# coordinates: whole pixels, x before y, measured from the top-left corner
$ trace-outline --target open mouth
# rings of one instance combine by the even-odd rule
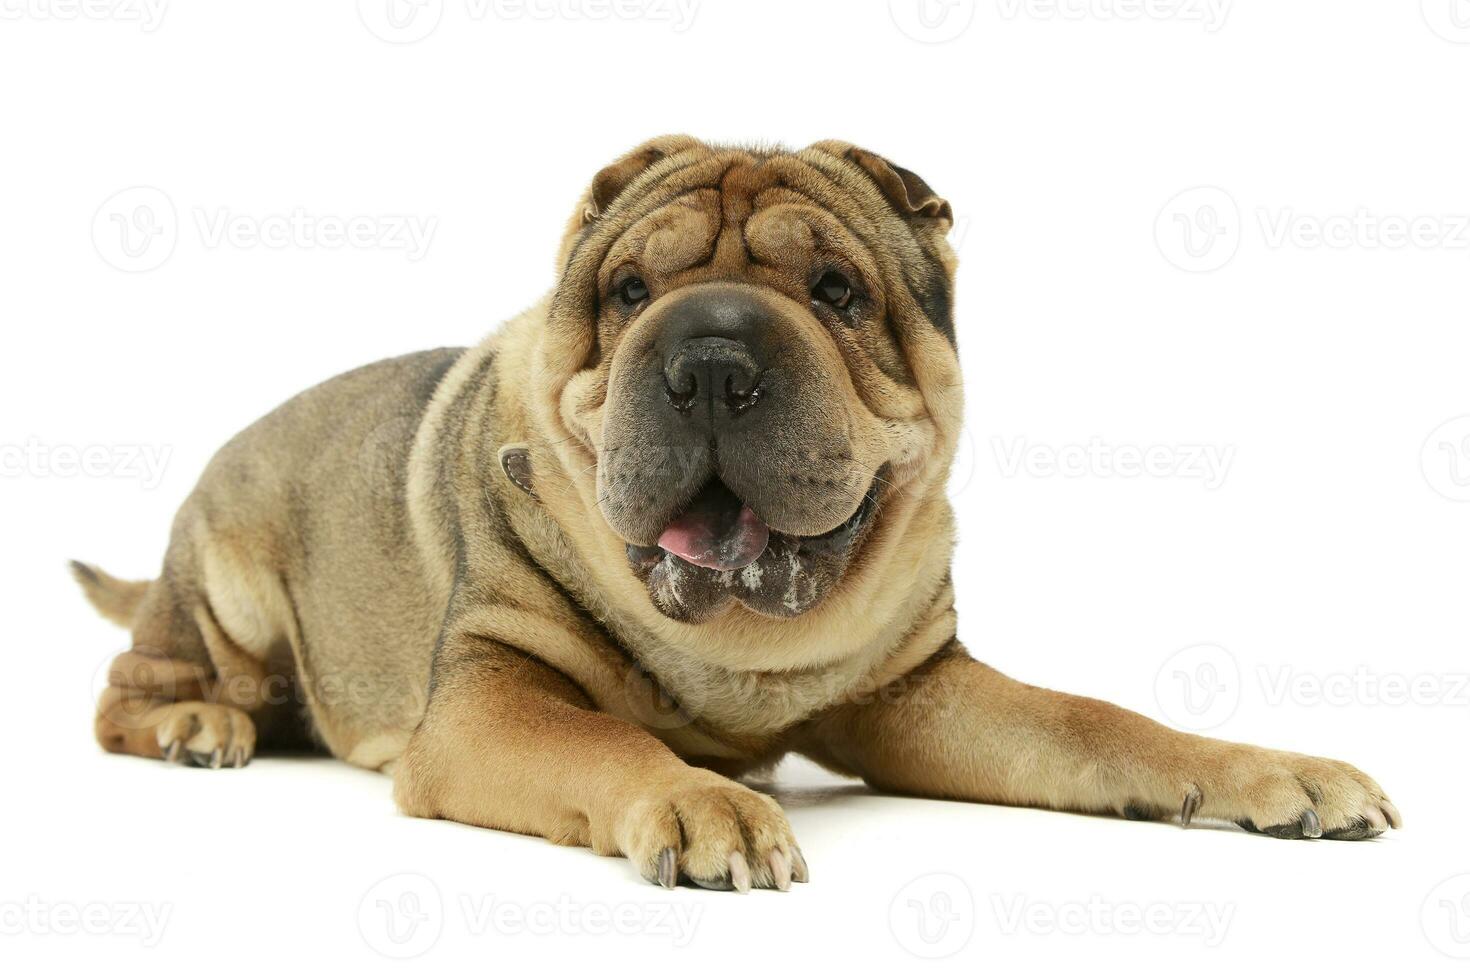
[[[739,570],[755,562],[766,551],[771,530],[754,511],[716,478],[712,478],[683,512],[668,524],[658,538],[657,547],[695,566],[722,571]]]
[[[771,530],[755,511],[716,477],[712,477],[688,505],[665,526],[654,547],[628,545],[628,556],[635,566],[649,567],[669,555],[695,567],[721,572],[736,572],[754,564],[775,547],[783,552],[814,555],[846,550],[866,525],[875,510],[879,481],[875,479],[853,514],[839,526],[821,535],[805,537],[786,535]]]

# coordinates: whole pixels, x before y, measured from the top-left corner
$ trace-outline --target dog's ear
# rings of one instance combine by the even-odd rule
[[[904,217],[941,220],[947,225],[953,224],[953,213],[950,203],[941,197],[917,174],[896,164],[880,155],[856,146],[835,141],[829,141],[818,146],[857,165],[871,178],[894,208]]]
[[[611,204],[636,178],[665,157],[701,145],[699,141],[687,135],[669,135],[652,139],[636,148],[602,169],[594,177],[580,209],[580,220],[584,224],[597,220]]]
[[[639,176],[668,156],[704,145],[699,141],[687,135],[669,135],[652,139],[619,158],[598,172],[581,198],[565,228],[557,258],[558,275],[565,269],[572,249],[582,232],[601,217],[616,198]]]

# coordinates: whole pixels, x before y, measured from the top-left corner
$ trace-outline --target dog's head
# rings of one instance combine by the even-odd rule
[[[544,411],[566,477],[626,555],[627,574],[640,579],[660,614],[684,622],[703,622],[732,609],[785,619],[803,614],[838,592],[884,529],[893,548],[918,502],[942,490],[962,413],[951,304],[954,257],[944,237],[952,221],[950,207],[917,176],[873,153],[842,143],[823,142],[798,152],[708,146],[687,136],[649,141],[597,174],[566,235],[560,280],[535,360]]]

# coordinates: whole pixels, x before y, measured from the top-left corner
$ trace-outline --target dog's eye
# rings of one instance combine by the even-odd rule
[[[618,289],[618,295],[623,302],[630,306],[634,306],[646,300],[649,295],[648,287],[642,279],[635,277],[630,277],[622,282]]]
[[[844,311],[851,303],[853,296],[852,286],[846,277],[836,271],[828,271],[817,281],[812,290],[812,298]]]

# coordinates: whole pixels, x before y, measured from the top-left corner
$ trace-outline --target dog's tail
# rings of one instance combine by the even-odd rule
[[[114,577],[98,568],[78,561],[71,561],[70,568],[73,576],[81,586],[87,598],[104,617],[126,628],[132,625],[135,613],[151,582],[122,580]]]

